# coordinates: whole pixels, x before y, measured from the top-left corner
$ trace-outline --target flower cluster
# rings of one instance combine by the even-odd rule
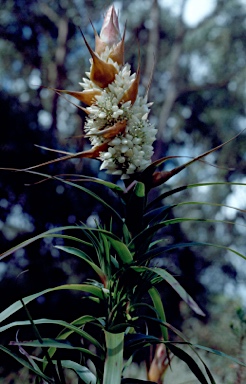
[[[84,109],[88,116],[85,125],[85,132],[95,150],[95,154],[102,162],[100,169],[105,169],[108,174],[119,175],[124,179],[129,178],[131,174],[142,171],[150,164],[156,132],[156,128],[148,121],[151,103],[147,103],[147,96],[143,97],[138,95],[139,77],[139,67],[136,73],[132,74],[129,63],[124,64],[124,42],[125,32],[121,39],[119,30],[118,17],[112,5],[106,14],[102,28],[99,36],[95,30],[95,52],[91,49],[85,38],[84,39],[91,56],[90,63],[90,71],[86,73],[86,77],[80,85],[85,89],[81,92],[62,91],[74,96],[89,106]]]

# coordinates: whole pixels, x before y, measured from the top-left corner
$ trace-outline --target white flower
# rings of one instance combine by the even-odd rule
[[[80,84],[83,88],[83,92],[62,91],[78,99],[88,105],[84,110],[88,114],[85,125],[85,132],[91,143],[92,148],[88,156],[99,158],[102,162],[100,169],[106,169],[108,174],[121,175],[122,179],[130,178],[130,175],[142,171],[150,164],[156,132],[156,128],[149,122],[148,117],[152,103],[148,103],[147,97],[138,96],[138,88],[140,76],[139,68],[136,73],[132,73],[129,63],[124,64],[124,34],[122,40],[120,36],[118,17],[112,5],[106,14],[100,36],[95,31],[95,52],[91,48],[84,37],[85,43],[91,55],[90,64],[90,71],[86,72],[86,76]]]

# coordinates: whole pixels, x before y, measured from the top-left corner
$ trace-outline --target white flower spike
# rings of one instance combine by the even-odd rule
[[[125,31],[121,39],[118,18],[114,6],[111,6],[106,13],[100,35],[94,29],[95,39],[95,52],[91,48],[83,35],[85,42],[91,56],[90,62],[91,64],[90,71],[86,73],[86,77],[80,85],[85,89],[81,92],[59,91],[69,94],[88,105],[85,109],[87,116],[85,127],[86,136],[91,141],[92,148],[104,148],[98,155],[98,149],[95,154],[102,162],[100,169],[105,169],[108,174],[120,175],[123,180],[129,178],[132,174],[143,171],[151,162],[151,158],[153,154],[153,143],[155,139],[156,129],[148,120],[148,116],[152,103],[147,103],[147,97],[142,97],[138,95],[140,72],[139,67],[136,73],[132,73],[129,63],[124,64],[124,43]]]

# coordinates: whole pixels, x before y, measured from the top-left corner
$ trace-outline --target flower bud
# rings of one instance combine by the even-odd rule
[[[121,37],[119,27],[118,17],[115,10],[114,6],[113,5],[109,7],[109,8],[105,15],[102,27],[100,34],[100,39],[110,47],[114,46],[113,45],[118,43],[121,39]]]

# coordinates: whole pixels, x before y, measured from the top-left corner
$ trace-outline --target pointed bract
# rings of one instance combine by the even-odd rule
[[[138,94],[138,90],[140,79],[140,68],[138,65],[138,71],[137,69],[136,77],[132,83],[129,89],[126,91],[125,92],[120,101],[122,104],[128,101],[131,101],[132,106],[136,100]]]
[[[81,31],[83,38],[88,49],[91,55],[93,61],[92,66],[90,73],[90,80],[94,82],[95,84],[101,88],[105,88],[111,83],[115,80],[115,76],[118,72],[116,68],[113,64],[108,63],[98,57],[98,55],[93,51],[85,38],[85,37]]]
[[[123,36],[121,40],[116,46],[117,47],[112,48],[112,50],[110,54],[109,53],[109,58],[110,58],[114,61],[118,63],[119,65],[123,65],[124,63],[124,44],[126,27],[124,30]]]
[[[75,91],[63,90],[54,89],[59,93],[64,93],[76,98],[77,99],[82,102],[89,106],[91,106],[96,100],[95,101],[95,96],[101,95],[101,91],[96,89],[87,89],[83,91],[79,92]]]
[[[103,130],[96,133],[95,134],[91,133],[89,135],[85,135],[85,137],[96,136],[101,136],[106,139],[111,139],[120,134],[124,133],[127,125],[127,121],[125,120],[121,121],[119,121],[112,126],[104,129]]]

